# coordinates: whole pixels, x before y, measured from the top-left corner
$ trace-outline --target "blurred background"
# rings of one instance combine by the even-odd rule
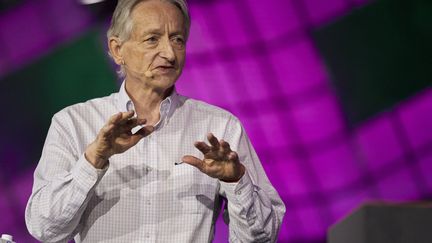
[[[432,200],[432,1],[428,0],[220,0],[188,0],[192,18],[191,36],[188,43],[186,68],[177,85],[179,93],[223,107],[238,116],[243,123],[270,179],[286,204],[287,212],[280,231],[279,242],[300,243],[325,242],[326,232],[329,227],[366,201],[379,200],[402,202]],[[0,121],[0,233],[11,233],[18,242],[36,242],[27,232],[24,221],[24,208],[31,192],[33,172],[39,159],[52,114],[68,105],[116,92],[119,86],[113,63],[108,59],[105,35],[113,5],[111,1],[86,5],[76,0],[0,0],[0,102],[3,106]],[[227,227],[218,221],[215,242],[227,242]]]

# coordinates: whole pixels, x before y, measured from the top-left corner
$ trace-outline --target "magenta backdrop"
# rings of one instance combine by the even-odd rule
[[[399,201],[428,199],[432,191],[432,114],[432,89],[427,89],[400,103],[395,107],[349,130],[339,100],[331,85],[331,79],[310,35],[311,28],[324,25],[369,2],[362,0],[279,0],[264,1],[244,0],[196,1],[190,1],[192,20],[191,34],[188,45],[187,64],[177,87],[180,93],[223,107],[238,116],[243,123],[270,179],[286,204],[287,212],[280,231],[279,242],[324,242],[327,228],[365,201],[376,199]],[[53,48],[73,38],[77,38],[94,24],[94,19],[89,12],[75,4],[73,0],[40,0],[24,2],[8,11],[0,12],[0,50],[8,54],[0,56],[0,78],[45,55]],[[17,171],[14,181],[0,180],[0,232],[12,233],[19,242],[33,242],[24,225],[23,213],[31,188],[34,167],[25,171]],[[13,168],[12,162],[19,159],[12,148],[3,148],[1,156],[11,162],[2,164],[2,168]],[[217,226],[215,242],[227,242],[227,228],[220,220]],[[57,24],[47,28],[46,21],[53,21]]]

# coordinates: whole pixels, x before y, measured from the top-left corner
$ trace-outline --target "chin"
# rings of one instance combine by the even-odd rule
[[[155,77],[152,81],[155,87],[166,90],[167,89],[171,87],[175,84],[176,80],[175,78],[171,77]]]

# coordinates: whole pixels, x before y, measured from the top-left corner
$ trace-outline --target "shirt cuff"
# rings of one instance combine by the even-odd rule
[[[234,202],[241,203],[251,199],[252,198],[253,190],[253,184],[251,179],[246,169],[244,174],[238,182],[231,183],[227,182],[220,181],[220,184],[223,191],[224,191],[229,202],[234,203]]]
[[[84,154],[82,154],[72,170],[72,173],[73,177],[81,188],[85,191],[89,191],[98,181],[100,181],[106,172],[109,166],[106,166],[102,169],[97,169],[90,164],[85,157]]]

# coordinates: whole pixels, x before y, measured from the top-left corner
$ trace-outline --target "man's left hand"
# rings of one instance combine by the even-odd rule
[[[219,140],[211,133],[207,134],[207,138],[210,144],[210,146],[204,142],[200,141],[195,142],[194,146],[203,153],[204,159],[202,160],[193,156],[189,155],[183,156],[182,161],[196,167],[201,171],[211,177],[216,178],[222,181],[227,182],[235,182],[239,181],[245,172],[245,168],[240,162],[237,153],[231,150],[229,143],[223,140]]]

